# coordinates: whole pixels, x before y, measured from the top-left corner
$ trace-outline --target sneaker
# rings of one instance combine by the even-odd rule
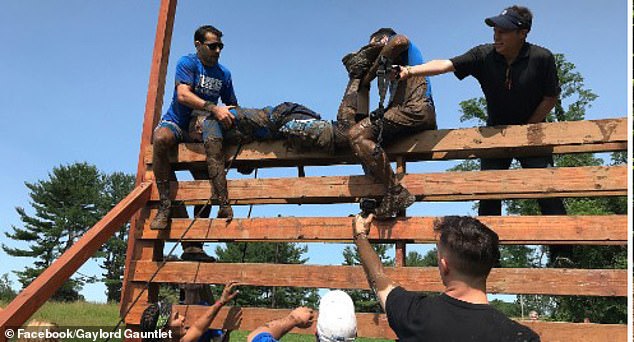
[[[404,210],[413,204],[416,200],[415,196],[410,193],[406,188],[401,185],[397,185],[389,189],[375,212],[376,218],[390,218],[396,216],[399,212]]]
[[[197,246],[195,247],[189,247],[185,248],[183,254],[182,252],[181,258],[183,261],[200,262],[216,262],[215,258],[206,254],[202,248]]]
[[[151,223],[150,229],[155,230],[166,230],[171,223],[171,206],[168,201],[168,203],[164,203],[162,202],[159,207],[158,212]]]
[[[227,204],[220,204],[219,209],[217,214],[217,218],[225,218],[227,222],[230,222],[233,218],[233,211],[231,205]]]

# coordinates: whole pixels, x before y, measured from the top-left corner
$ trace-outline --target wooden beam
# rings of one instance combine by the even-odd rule
[[[626,118],[611,119],[489,127],[482,127],[459,129],[445,129],[425,132],[405,138],[389,146],[386,151],[394,161],[400,155],[410,161],[436,159],[462,159],[484,157],[532,156],[556,153],[605,152],[627,149],[628,129]],[[323,152],[297,153],[288,149],[281,140],[273,142],[258,142],[245,145],[233,166],[248,164],[260,167],[283,166],[295,166],[300,160],[303,165],[323,165],[358,162],[348,149],[334,156]],[[180,144],[178,151],[173,152],[171,159],[177,168],[188,168],[205,162],[205,156],[202,144]],[[152,162],[152,152],[149,146],[145,154],[145,160],[148,164]],[[235,154],[235,147],[227,147],[226,152],[227,159]]]
[[[324,288],[369,289],[363,270],[360,266],[329,266],[238,263],[214,263],[168,262],[159,270],[159,263],[144,261],[138,261],[131,266],[132,281],[147,281],[158,270],[154,282],[165,283],[205,283],[223,284],[230,280],[235,280],[243,284],[257,286],[286,286]],[[488,293],[607,296],[627,296],[627,270],[551,269],[544,268],[534,269],[515,269],[506,268],[492,270],[487,282]],[[395,268],[386,268],[386,275],[409,290],[438,292],[444,290],[436,267],[401,267]]]
[[[136,179],[137,186],[146,179],[147,166],[144,162],[144,154],[151,146],[153,131],[160,117],[163,99],[170,47],[176,8],[177,0],[162,0],[159,11],[148,86],[138,161]],[[131,227],[128,242],[122,287],[120,307],[125,308],[131,293],[127,290],[128,278],[127,270],[134,256],[138,256],[141,250],[146,249],[148,245],[137,245],[134,232],[142,226],[144,217],[137,214],[131,219]]]
[[[609,324],[590,324],[559,322],[531,321],[517,320],[521,324],[526,325],[538,333],[543,341],[561,342],[578,341],[596,342],[619,341],[625,341],[627,336],[627,325]],[[231,317],[241,312],[242,320],[236,329],[251,331],[272,320],[287,316],[291,310],[280,309],[224,307],[219,313],[215,320],[210,324],[210,328],[220,329],[228,322],[227,317]],[[356,313],[358,337],[374,338],[395,339],[396,336],[389,326],[386,315],[382,314],[362,313]],[[186,316],[186,323],[190,324],[204,313],[207,308],[202,306],[193,306],[175,305],[173,309]],[[138,324],[142,312],[145,306],[138,305],[125,320],[127,324]],[[310,335],[314,334],[314,326],[306,329],[294,329],[290,333],[305,334]]]
[[[626,215],[601,216],[483,216],[477,218],[482,222],[498,233],[501,244],[560,244],[625,245],[628,240]],[[352,219],[348,217],[286,217],[284,218],[267,218],[235,219],[228,224],[224,220],[204,219],[197,219],[184,237],[185,241],[195,240],[202,241],[263,241],[324,242],[351,242],[350,224]],[[384,221],[376,221],[370,233],[370,239],[375,243],[388,243],[396,241],[407,241],[413,243],[435,243],[436,237],[433,228],[435,217],[410,217]],[[138,239],[157,239],[175,241],[179,239],[193,220],[187,219],[172,219],[171,229],[164,231],[149,230],[149,219]]]
[[[626,166],[602,167],[572,167],[541,169],[524,169],[493,171],[451,172],[428,174],[411,174],[404,177],[402,182],[412,194],[426,201],[452,201],[486,199],[542,198],[551,197],[625,196],[627,196],[627,175],[629,170]],[[362,197],[379,197],[383,192],[383,185],[374,182],[369,176],[333,176],[327,177],[249,179],[233,180],[229,182],[229,196],[232,203],[239,204],[261,204],[266,203],[289,204],[334,203],[355,202]],[[207,201],[211,194],[211,190],[208,180],[200,181],[173,182],[171,194],[178,200],[196,203]],[[158,200],[157,191],[153,191],[152,200]]]
[[[117,231],[131,218],[134,213],[145,205],[149,197],[150,183],[144,183],[137,187],[111,210],[64,253],[49,267],[28,286],[2,311],[0,311],[0,332],[9,327],[19,327],[52,296],[59,287],[80,267]]]

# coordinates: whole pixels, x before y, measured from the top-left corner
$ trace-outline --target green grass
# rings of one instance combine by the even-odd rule
[[[86,327],[90,326],[113,327],[116,325],[119,319],[119,308],[117,303],[113,304],[104,304],[84,302],[62,303],[49,301],[36,312],[31,318],[41,321],[47,321],[56,323],[59,327]],[[314,342],[314,335],[293,334],[291,333],[282,338],[281,341],[286,342]],[[231,341],[245,341],[249,331],[234,331],[231,335]],[[362,342],[371,342],[389,341],[391,340],[380,339],[358,338],[357,341]],[[0,307],[5,307],[7,302],[0,302]]]

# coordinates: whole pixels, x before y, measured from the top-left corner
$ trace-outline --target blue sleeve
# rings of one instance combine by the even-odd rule
[[[273,338],[273,337],[270,333],[266,332],[261,332],[263,333],[260,333],[253,338],[252,342],[277,342],[277,340]]]
[[[195,82],[195,78],[197,69],[196,65],[190,57],[186,56],[182,56],[179,60],[176,66],[175,80],[176,84],[184,84],[193,85]]]
[[[421,52],[417,47],[417,46],[410,42],[408,48],[408,65],[412,66],[417,65],[419,65],[424,63],[424,59]]]
[[[227,76],[222,88],[220,94],[223,104],[230,106],[233,105],[238,105],[238,103],[233,86],[231,74],[227,69],[226,72]]]

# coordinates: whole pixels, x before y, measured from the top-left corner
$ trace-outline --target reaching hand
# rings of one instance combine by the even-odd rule
[[[238,287],[238,282],[234,281],[230,281],[230,282],[226,284],[218,301],[221,305],[225,305],[231,300],[235,297],[236,297],[239,292],[236,288],[237,285]]]
[[[353,224],[353,232],[354,236],[358,235],[359,234],[364,234],[368,235],[370,231],[370,226],[374,218],[374,214],[370,214],[366,217],[359,215],[360,214],[356,215]]]
[[[289,315],[295,322],[295,326],[299,328],[306,328],[310,327],[313,323],[314,317],[314,310],[307,307],[298,307],[292,311]]]

